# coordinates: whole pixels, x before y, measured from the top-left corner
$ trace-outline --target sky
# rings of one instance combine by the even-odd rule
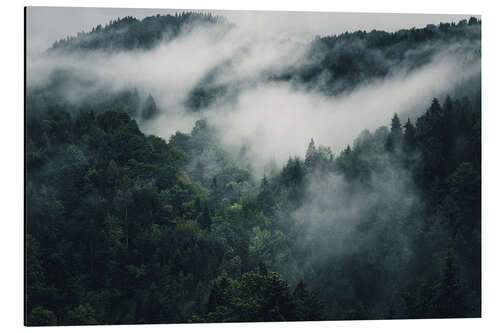
[[[316,12],[243,11],[235,11],[213,10],[212,13],[224,16],[230,21],[248,30],[267,28],[269,32],[311,38],[317,35],[331,35],[348,31],[365,30],[369,31],[373,29],[391,31],[414,27],[423,27],[428,24],[436,24],[440,22],[458,21],[462,19],[468,19],[471,15],[418,14],[348,13]],[[180,9],[173,10],[167,9],[108,8],[57,7],[27,7],[27,42],[28,54],[35,54],[48,48],[54,41],[82,31],[88,31],[99,24],[104,24],[118,17],[133,16],[139,19],[156,14],[170,14],[184,11]]]

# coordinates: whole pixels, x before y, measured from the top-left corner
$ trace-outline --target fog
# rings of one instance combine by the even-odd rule
[[[70,101],[78,103],[97,91],[116,92],[126,88],[137,87],[143,96],[152,94],[161,112],[155,120],[139,123],[143,131],[168,139],[175,131],[189,132],[196,120],[204,117],[219,129],[225,148],[236,152],[245,144],[256,171],[262,173],[271,160],[282,165],[290,156],[302,156],[309,140],[312,136],[320,144],[331,147],[337,152],[351,142],[364,129],[372,130],[387,123],[394,113],[406,116],[416,116],[422,113],[432,98],[449,92],[457,82],[464,82],[478,75],[481,62],[467,58],[467,45],[457,44],[441,49],[437,46],[433,59],[426,65],[411,71],[404,64],[391,68],[391,74],[382,80],[370,81],[348,93],[336,96],[327,96],[315,89],[303,89],[286,82],[268,81],[268,74],[279,73],[290,66],[300,64],[304,59],[312,40],[299,34],[293,39],[265,29],[250,29],[244,24],[230,27],[226,25],[202,26],[186,32],[172,41],[161,43],[151,51],[142,51],[103,53],[62,54],[52,53],[28,58],[28,87],[40,85],[56,70],[67,70],[83,81],[66,87],[64,94]],[[209,84],[227,86],[230,92],[208,107],[196,112],[187,111],[186,101],[192,89],[204,81],[209,76]]]
[[[205,234],[226,245],[219,269],[239,280],[244,269],[253,269],[263,263],[295,286],[302,280],[321,293],[320,298],[328,301],[327,318],[346,319],[362,299],[373,318],[394,318],[391,307],[403,301],[401,292],[415,288],[422,278],[434,286],[443,270],[443,251],[452,247],[455,218],[461,214],[449,179],[469,190],[469,183],[460,180],[475,177],[469,158],[475,158],[479,122],[473,122],[477,99],[461,100],[461,94],[475,94],[480,87],[481,69],[480,24],[462,24],[428,39],[408,34],[388,52],[376,33],[369,36],[374,47],[360,37],[324,41],[315,37],[349,30],[379,28],[389,31],[454,19],[442,16],[413,16],[409,15],[215,12],[226,16],[229,23],[200,24],[191,22],[182,31],[163,36],[151,49],[139,48],[128,50],[101,47],[99,51],[76,47],[39,51],[43,44],[32,30],[28,39],[27,92],[36,91],[32,100],[43,113],[45,94],[55,110],[102,112],[115,107],[132,115],[143,133],[156,135],[173,144],[163,148],[172,154],[172,163],[181,163],[177,150],[187,153],[188,164],[174,173],[168,157],[162,159],[147,186],[160,197],[159,223],[176,223],[186,218]],[[79,13],[81,21],[105,23],[106,15],[131,14],[135,11],[86,9]],[[398,114],[402,126],[409,117],[414,125],[438,97],[448,118],[438,115],[439,105],[414,127],[406,126],[404,137],[399,124],[389,130],[394,114]],[[116,169],[115,159],[84,175],[100,172],[104,179]],[[155,109],[149,117],[140,109],[153,96]],[[135,168],[135,161],[125,155],[121,171]],[[450,168],[438,183],[433,160],[438,168]],[[137,200],[137,216],[146,218],[143,201]],[[38,9],[30,12],[63,15],[66,11]],[[108,136],[122,144],[121,128]],[[396,318],[407,318],[406,307],[399,307]],[[454,100],[448,110],[442,100],[449,94]],[[176,178],[180,185],[161,182],[166,176]],[[128,250],[128,204],[124,200]],[[105,129],[99,117],[83,114]],[[191,139],[176,132],[189,133],[195,126]],[[151,137],[151,155],[158,153]],[[155,13],[137,10],[138,17]],[[183,212],[200,205],[189,216]],[[433,132],[447,133],[443,140]],[[48,155],[52,163],[65,164]],[[462,267],[472,267],[464,257]],[[51,127],[40,116],[39,123]],[[460,112],[470,107],[470,115]],[[354,317],[363,318],[361,309]],[[467,231],[464,237],[477,236]],[[73,150],[72,146],[58,154]],[[93,38],[93,33],[81,38]]]
[[[421,199],[411,176],[408,171],[394,164],[388,159],[365,154],[363,158],[368,161],[375,161],[381,167],[379,171],[374,171],[371,175],[368,186],[358,183],[353,184],[349,182],[341,175],[336,173],[318,172],[308,178],[304,204],[293,212],[293,216],[302,232],[301,247],[312,248],[315,258],[309,258],[307,262],[320,262],[333,256],[338,257],[357,254],[369,251],[375,240],[374,235],[386,230],[392,230],[391,237],[396,238],[400,245],[400,251],[408,251],[404,233],[394,231],[402,229],[405,219],[402,214],[407,214]],[[418,228],[415,223],[411,228]]]
[[[452,60],[437,60],[418,71],[407,75],[402,74],[364,86],[345,96],[337,97],[326,97],[318,93],[296,90],[287,84],[263,84],[243,92],[239,97],[235,105],[208,110],[205,114],[222,130],[224,142],[228,145],[237,145],[246,144],[251,148],[252,158],[261,166],[266,165],[269,159],[274,159],[281,164],[291,156],[303,156],[310,138],[314,137],[315,141],[332,149],[337,152],[346,147],[359,134],[365,129],[373,130],[388,123],[394,113],[416,116],[424,112],[426,108],[420,104],[423,100],[430,102],[433,96],[438,96],[451,89],[459,75],[475,75],[477,68],[472,67],[464,74],[457,63]]]

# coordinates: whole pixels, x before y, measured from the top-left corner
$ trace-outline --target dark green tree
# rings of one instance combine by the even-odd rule
[[[157,115],[158,111],[158,109],[156,103],[154,99],[151,95],[148,95],[143,108],[141,114],[144,119],[150,119]]]
[[[417,144],[415,136],[415,128],[413,124],[411,122],[409,118],[408,119],[408,120],[404,126],[405,129],[403,137],[403,148],[406,153],[410,153],[414,151],[416,147]]]
[[[401,144],[403,137],[403,133],[400,121],[398,115],[395,113],[391,121],[391,125],[390,134],[393,141],[396,146],[398,146]]]

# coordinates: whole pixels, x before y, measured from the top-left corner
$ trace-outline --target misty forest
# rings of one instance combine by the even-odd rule
[[[481,317],[481,20],[476,18],[393,31],[358,31],[304,38],[267,31],[265,27],[250,31],[222,16],[192,11],[143,18],[123,17],[57,41],[36,56],[26,55],[25,201],[26,325],[61,325],[277,321]]]

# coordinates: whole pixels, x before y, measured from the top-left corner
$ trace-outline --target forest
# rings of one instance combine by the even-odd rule
[[[338,143],[318,140],[313,132],[303,144],[303,151],[264,169],[251,161],[264,147],[241,147],[238,151],[227,145],[225,130],[208,110],[223,105],[233,108],[240,93],[257,82],[284,84],[329,98],[339,98],[388,78],[403,67],[407,76],[422,69],[444,50],[464,54],[463,66],[467,67],[480,58],[481,21],[473,17],[468,20],[397,31],[347,32],[339,35],[318,37],[308,43],[304,59],[247,79],[220,79],[233,66],[238,66],[239,55],[203,73],[178,104],[191,122],[190,130],[176,130],[167,136],[151,133],[150,124],[160,120],[166,109],[157,95],[139,85],[116,89],[96,89],[75,98],[67,91],[82,91],[81,86],[97,85],[95,77],[57,66],[42,80],[31,82],[29,65],[26,96],[25,183],[25,323],[29,326],[120,324],[440,318],[481,317],[481,76],[448,82],[450,88],[386,118],[379,117],[375,129],[365,129],[337,151]],[[137,19],[129,16],[54,43],[45,55],[105,54],[131,52],[148,52],[208,26],[223,26],[223,32],[236,28],[222,17],[190,12]],[[288,140],[277,135],[273,140]]]

